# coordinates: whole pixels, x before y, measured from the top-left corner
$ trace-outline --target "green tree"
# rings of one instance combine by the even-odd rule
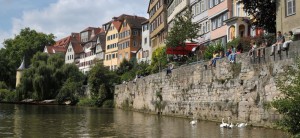
[[[151,64],[147,69],[148,71],[152,73],[156,73],[160,71],[164,68],[165,68],[168,62],[167,63],[166,47],[160,47],[156,49],[152,54]]]
[[[20,34],[17,35],[13,38],[5,40],[3,44],[4,46],[5,47],[0,50],[0,75],[1,81],[5,81],[7,85],[11,88],[15,88],[15,82],[16,70],[20,65],[23,58],[25,55],[25,60],[26,66],[30,65],[30,60],[36,52],[41,51],[43,50],[45,46],[54,44],[54,35],[52,34],[46,34],[38,32],[29,28],[25,28],[20,31]]]
[[[133,69],[135,65],[134,64],[136,63],[128,61],[125,57],[122,62],[121,62],[119,67],[118,68],[116,72],[118,75],[121,75]]]
[[[105,86],[108,94],[108,98],[111,99],[113,98],[114,86],[114,85],[120,83],[119,78],[117,74],[115,72],[111,71],[100,62],[96,64],[95,65],[89,72],[88,79],[89,88],[93,98],[98,98],[99,94],[100,87],[103,83]]]
[[[32,98],[38,100],[52,99],[57,98],[61,104],[64,100],[74,100],[73,103],[76,101],[75,95],[78,95],[81,91],[81,86],[83,85],[84,75],[79,71],[78,67],[74,64],[64,64],[64,56],[61,54],[56,54],[49,57],[46,53],[37,52],[32,59],[32,64],[29,68],[25,70],[21,79],[21,83],[19,87],[17,87],[17,96],[19,100],[28,98]]]
[[[108,97],[109,93],[108,93],[104,84],[103,83],[100,87],[99,91],[99,95],[96,101],[96,105],[100,107],[103,105],[104,101],[108,99]]]
[[[204,58],[207,59],[211,59],[213,57],[213,53],[216,52],[224,51],[224,48],[221,43],[215,43],[210,45],[206,48],[206,49],[204,53]]]
[[[244,5],[244,10],[249,14],[254,17],[255,20],[254,21],[253,19],[251,24],[256,27],[260,27],[271,33],[275,33],[276,31],[276,0],[242,0],[242,2]]]
[[[168,35],[166,39],[166,43],[167,47],[176,47],[180,45],[184,46],[186,40],[192,40],[198,37],[198,33],[200,28],[200,24],[192,22],[193,15],[192,14],[191,10],[189,9],[182,15],[177,15],[175,19],[174,20],[174,24],[170,31],[169,31]]]
[[[294,135],[300,135],[300,83],[300,61],[298,58],[295,66],[291,66],[286,69],[284,73],[277,78],[276,86],[277,86],[283,95],[283,96],[276,100],[272,102],[272,104],[278,111],[280,113],[284,116],[283,117],[279,122],[278,125],[284,128],[290,133]]]

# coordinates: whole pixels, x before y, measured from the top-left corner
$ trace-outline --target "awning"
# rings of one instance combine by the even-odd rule
[[[186,43],[185,46],[178,46],[174,48],[167,48],[166,52],[167,54],[180,55],[187,55],[191,52],[194,52],[196,50],[197,46],[200,46],[196,43]]]

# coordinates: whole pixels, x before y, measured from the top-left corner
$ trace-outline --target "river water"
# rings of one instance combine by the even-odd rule
[[[224,128],[220,128],[218,123],[205,121],[198,121],[197,125],[194,126],[190,125],[190,119],[170,117],[145,114],[136,112],[126,111],[118,109],[104,109],[83,107],[65,106],[57,106],[51,105],[47,106],[35,105],[24,105],[0,104],[0,138],[5,137],[41,138],[46,137],[56,138],[63,137],[119,137],[130,137],[134,138],[138,137],[155,138],[276,138],[286,138],[288,135],[278,130],[259,128],[253,127],[228,129]]]

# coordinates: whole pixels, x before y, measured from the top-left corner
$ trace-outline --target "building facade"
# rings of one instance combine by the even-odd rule
[[[288,31],[293,31],[296,35],[300,34],[300,23],[299,25],[300,19],[300,10],[298,10],[296,9],[300,7],[300,1],[296,0],[277,0],[277,12],[276,23],[276,27],[277,31],[280,31],[284,33],[288,33]]]
[[[105,52],[106,40],[106,36],[104,31],[100,32],[97,36],[96,34],[96,43],[97,44],[93,45],[92,49],[93,51],[96,55],[96,59],[99,60],[105,60]]]
[[[170,0],[168,4],[167,2],[167,17],[168,31],[170,31],[173,26],[174,22],[174,18],[175,19],[177,15],[183,14],[185,10],[186,11],[189,7],[190,3],[190,0],[171,0],[171,2]]]
[[[67,64],[71,64],[73,63],[77,65],[78,66],[79,66],[80,60],[80,55],[83,51],[83,49],[81,45],[80,46],[80,41],[74,36],[72,36],[68,45],[67,48],[65,55],[65,63]]]
[[[95,63],[96,55],[95,51],[93,49],[94,45],[96,45],[97,39],[97,35],[101,32],[101,28],[91,27],[89,27],[80,32],[80,36],[82,51],[80,54],[79,65],[78,63],[79,70],[85,74],[87,74],[91,68],[94,64]]]
[[[193,17],[192,22],[200,24],[200,29],[198,33],[200,36],[198,39],[199,44],[204,45],[208,45],[210,41],[211,33],[210,29],[211,25],[210,21],[208,17],[209,1],[210,0],[191,0],[190,3],[190,4],[192,11]]]
[[[208,16],[211,23],[210,25],[211,29],[211,42],[216,43],[221,43],[222,45],[226,45],[227,41],[227,25],[223,22],[226,20],[230,18],[231,18],[232,13],[232,0],[209,0],[209,5]]]
[[[152,53],[150,45],[149,28],[149,22],[148,20],[142,23],[142,46],[137,52],[137,62],[139,63],[143,61],[144,62],[146,62],[150,64],[151,62]]]
[[[124,59],[129,61],[130,59],[135,58],[136,58],[136,54],[139,49],[141,48],[142,40],[142,22],[146,21],[147,20],[143,17],[134,16],[128,15],[127,15],[120,17],[123,19],[120,19],[122,22],[119,33],[118,50],[118,67],[120,64]]]
[[[147,9],[149,16],[149,22],[150,30],[149,28],[150,36],[150,44],[153,52],[156,48],[165,46],[165,38],[167,34],[167,1],[165,0],[150,0],[149,2],[148,11]]]
[[[115,70],[117,69],[118,61],[118,44],[119,38],[118,36],[120,28],[122,22],[117,18],[119,17],[114,17],[113,20],[103,25],[104,31],[105,29],[106,36],[106,40],[105,55],[104,66],[110,67],[108,68],[111,70]]]

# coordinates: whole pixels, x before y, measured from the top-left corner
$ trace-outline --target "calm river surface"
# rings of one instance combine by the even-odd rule
[[[15,137],[34,138],[51,137],[55,138],[62,137],[129,137],[137,138],[135,137],[160,138],[162,137],[167,138],[285,138],[289,136],[278,130],[251,127],[245,128],[221,129],[219,128],[219,124],[213,122],[201,121],[195,126],[190,125],[190,119],[170,117],[165,117],[121,110],[117,109],[103,109],[82,107],[62,106],[21,105],[5,104],[0,104],[0,138],[7,137]]]

